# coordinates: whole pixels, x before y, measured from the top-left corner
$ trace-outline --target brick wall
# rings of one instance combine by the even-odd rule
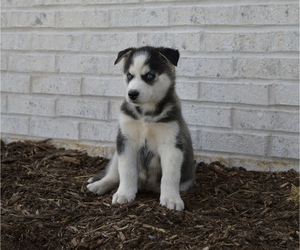
[[[98,148],[99,152],[109,155],[116,135],[118,111],[124,92],[120,65],[112,66],[118,51],[133,46],[153,45],[174,47],[180,50],[181,56],[177,70],[177,90],[183,102],[183,111],[191,131],[195,152],[199,160],[211,161],[219,160],[230,166],[243,166],[249,169],[270,170],[297,168],[299,161],[299,62],[298,58],[299,44],[299,14],[298,1],[258,0],[191,1],[161,0],[39,0],[3,0],[2,4],[1,111],[1,129],[3,138],[31,139],[52,138],[60,144]]]

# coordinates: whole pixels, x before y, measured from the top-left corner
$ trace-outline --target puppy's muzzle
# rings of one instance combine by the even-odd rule
[[[128,95],[131,100],[136,100],[139,95],[139,92],[135,90],[132,90],[128,92]]]

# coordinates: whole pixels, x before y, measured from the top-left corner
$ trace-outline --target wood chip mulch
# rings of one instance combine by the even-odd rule
[[[299,187],[299,174],[292,170],[285,172],[261,172],[247,171],[241,167],[229,169],[217,162],[209,164],[198,163],[196,174],[196,186],[191,190],[181,194],[187,208],[181,212],[171,211],[159,205],[159,195],[150,193],[138,193],[136,201],[123,205],[111,205],[112,192],[101,197],[94,195],[86,190],[86,180],[107,165],[107,160],[100,157],[90,157],[84,152],[53,147],[51,141],[20,141],[7,144],[1,143],[1,250],[23,249],[157,249],[299,249],[299,202],[288,200],[292,187]]]

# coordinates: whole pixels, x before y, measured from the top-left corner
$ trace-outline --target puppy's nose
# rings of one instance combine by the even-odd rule
[[[139,94],[139,92],[135,90],[132,90],[128,92],[128,95],[131,100],[136,100]]]

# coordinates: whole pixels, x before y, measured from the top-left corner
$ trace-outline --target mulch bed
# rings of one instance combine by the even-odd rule
[[[50,141],[18,141],[6,145],[1,141],[1,250],[23,249],[150,249],[299,249],[299,202],[288,200],[292,186],[299,186],[299,174],[292,170],[285,172],[256,172],[238,168],[229,169],[217,162],[209,164],[198,163],[196,174],[196,186],[191,190],[181,194],[187,208],[181,212],[167,210],[159,205],[159,195],[151,193],[138,193],[136,201],[123,205],[111,205],[112,192],[101,197],[87,191],[86,186],[87,179],[107,166],[107,160],[100,157],[90,157],[84,152],[53,147]]]

